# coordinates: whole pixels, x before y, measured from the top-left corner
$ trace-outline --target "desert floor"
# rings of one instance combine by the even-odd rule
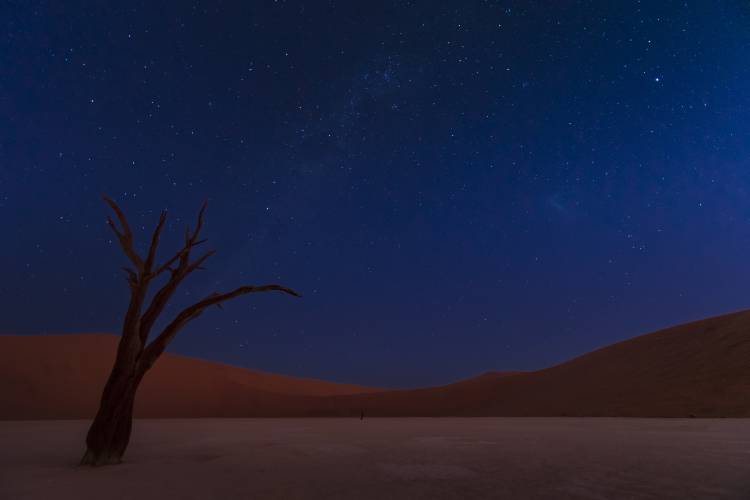
[[[0,422],[0,498],[9,500],[34,499],[246,499],[305,498],[338,499],[546,498],[626,499],[750,498],[750,419],[687,419],[461,418],[359,419],[214,419],[137,421],[124,464],[93,469],[76,467],[88,422],[80,421]]]

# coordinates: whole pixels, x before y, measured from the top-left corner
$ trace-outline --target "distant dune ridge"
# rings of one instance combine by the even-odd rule
[[[743,311],[661,330],[597,350],[551,368],[532,372],[489,373],[475,378],[440,387],[410,390],[385,390],[268,374],[166,353],[145,378],[136,400],[136,417],[199,417],[358,416],[363,408],[366,416],[519,416],[750,417],[750,311]],[[0,336],[0,419],[92,418],[115,352],[118,337],[106,334],[84,334],[76,335]]]

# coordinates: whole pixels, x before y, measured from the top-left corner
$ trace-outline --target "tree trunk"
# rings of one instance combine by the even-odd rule
[[[81,461],[81,465],[89,465],[94,466],[120,463],[128,445],[131,434],[135,393],[143,376],[133,369],[125,372],[118,370],[113,371],[104,390],[99,409],[88,432],[86,440],[87,450]]]

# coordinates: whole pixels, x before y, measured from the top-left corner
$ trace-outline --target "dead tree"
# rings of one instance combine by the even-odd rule
[[[207,240],[199,239],[204,220],[206,203],[201,207],[194,230],[187,229],[183,247],[170,258],[160,265],[156,265],[156,255],[160,237],[166,221],[166,211],[162,212],[151,239],[145,259],[137,252],[132,232],[125,215],[118,205],[110,198],[105,196],[104,200],[113,211],[119,223],[119,227],[110,216],[107,220],[132,266],[124,268],[130,289],[130,298],[113,367],[102,394],[99,408],[88,432],[86,442],[87,450],[81,461],[82,465],[102,465],[120,462],[129,442],[131,433],[134,402],[137,389],[144,376],[182,328],[210,307],[249,293],[279,291],[299,297],[297,292],[281,285],[243,286],[225,293],[214,293],[184,309],[149,343],[148,339],[152,328],[168,302],[185,278],[201,267],[216,251],[207,251],[195,259],[191,258],[192,251]],[[154,295],[147,305],[146,300],[149,287],[161,275],[170,276],[166,282]]]

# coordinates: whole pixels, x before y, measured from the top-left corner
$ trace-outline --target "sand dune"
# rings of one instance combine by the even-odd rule
[[[0,335],[0,419],[88,418],[94,414],[103,386],[112,364],[116,350],[118,337],[110,334],[76,334],[27,336]],[[378,390],[359,386],[276,375],[165,353],[146,377],[139,391],[136,407],[136,417],[162,417],[178,415],[188,417],[236,415],[249,405],[267,408],[285,408],[290,396],[322,396],[346,394]]]
[[[750,311],[743,311],[661,330],[600,349],[553,367],[539,371],[499,376],[487,375],[478,379],[437,388],[366,395],[331,399],[330,412],[347,405],[365,407],[370,415],[545,416],[641,416],[690,417],[750,416]]]
[[[367,416],[716,416],[750,416],[750,312],[746,311],[677,326],[606,347],[550,368],[534,372],[492,373],[450,385],[425,389],[390,391],[273,375],[167,354],[147,376],[137,398],[136,414],[141,417],[354,416],[364,409]],[[62,335],[54,336],[0,336],[0,419],[86,418],[92,415],[115,349],[116,337],[108,335]]]

